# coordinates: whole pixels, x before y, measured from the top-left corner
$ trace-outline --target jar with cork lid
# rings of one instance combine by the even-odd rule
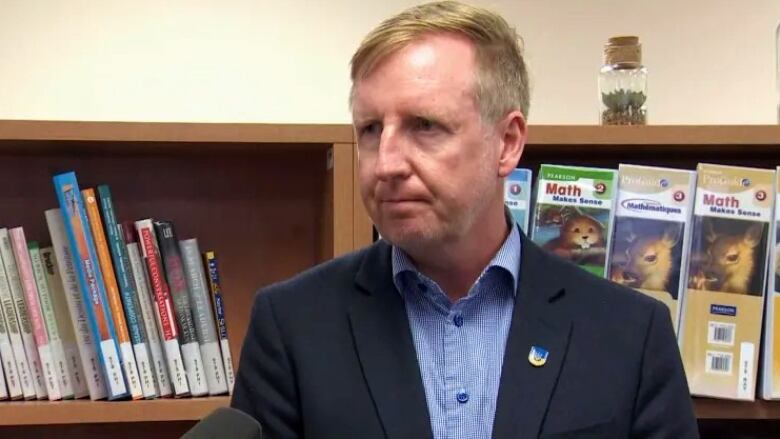
[[[647,110],[646,106],[647,92],[647,70],[642,64],[641,46],[637,36],[618,36],[610,38],[604,48],[604,64],[599,73],[599,87],[601,103],[601,109],[600,120],[602,125],[645,125],[647,121]]]

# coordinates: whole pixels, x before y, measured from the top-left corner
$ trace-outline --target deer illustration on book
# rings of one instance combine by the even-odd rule
[[[676,301],[677,295],[677,287],[679,280],[679,263],[682,250],[682,225],[673,223],[666,225],[662,221],[621,218],[615,223],[617,228],[615,246],[616,250],[611,262],[611,280],[634,288],[668,292]],[[622,239],[616,238],[622,235]]]

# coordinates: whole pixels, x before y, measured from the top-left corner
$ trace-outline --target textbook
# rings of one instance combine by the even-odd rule
[[[505,190],[504,201],[505,205],[510,211],[515,221],[519,224],[522,231],[528,233],[529,220],[531,209],[531,189],[532,171],[529,169],[517,168],[508,176],[505,182]]]
[[[704,164],[697,166],[697,184],[686,290],[683,300],[683,308],[678,337],[689,386],[693,395],[745,400],[753,400],[755,396],[763,308],[769,227],[773,212],[775,171],[771,170]]]
[[[101,269],[98,259],[92,232],[76,177],[72,171],[54,176],[53,180],[74,262],[90,327],[104,374],[108,400],[114,400],[130,396],[125,379],[120,355],[117,335],[106,292]]]
[[[679,319],[679,298],[686,286],[685,273],[690,237],[690,224],[693,208],[696,179],[695,171],[621,164],[618,171],[619,180],[614,229],[610,257],[609,278],[613,281],[636,289],[663,302],[669,308],[672,321],[676,331]]]
[[[761,387],[760,388],[760,396],[764,399],[780,399],[780,314],[780,271],[778,267],[780,263],[780,219],[780,205],[777,201],[780,194],[780,166],[776,169],[774,189],[775,197],[774,220],[770,232],[770,243],[769,247],[770,259],[767,282],[766,301],[766,320],[764,326],[764,338]]]
[[[35,399],[35,392],[33,387],[31,375],[24,352],[24,348],[14,303],[1,255],[0,256],[0,311],[6,326],[5,335],[0,334],[0,354],[2,358],[7,384],[9,388],[9,398],[14,399]]]
[[[608,169],[542,164],[540,168],[537,183],[537,197],[532,228],[532,240],[548,251],[579,266],[600,277],[605,277],[608,264],[607,250],[610,246],[614,209],[614,199],[617,183],[617,171]]]
[[[209,289],[211,294],[220,342],[224,367],[229,392],[232,396],[235,379],[231,353],[228,336],[221,285],[218,259],[214,251],[207,251],[203,255],[209,278]]]

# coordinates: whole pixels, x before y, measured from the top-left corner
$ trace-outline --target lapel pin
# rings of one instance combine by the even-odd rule
[[[536,346],[532,346],[528,357],[529,363],[535,367],[539,367],[544,366],[547,360],[549,353],[548,351],[540,347]]]

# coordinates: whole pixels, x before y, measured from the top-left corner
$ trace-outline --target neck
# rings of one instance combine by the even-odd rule
[[[467,295],[471,287],[485,268],[498,252],[510,231],[505,219],[502,202],[501,209],[493,209],[488,217],[476,222],[472,226],[472,230],[459,240],[438,245],[435,249],[428,251],[417,251],[409,254],[419,271],[437,283],[452,303]]]

